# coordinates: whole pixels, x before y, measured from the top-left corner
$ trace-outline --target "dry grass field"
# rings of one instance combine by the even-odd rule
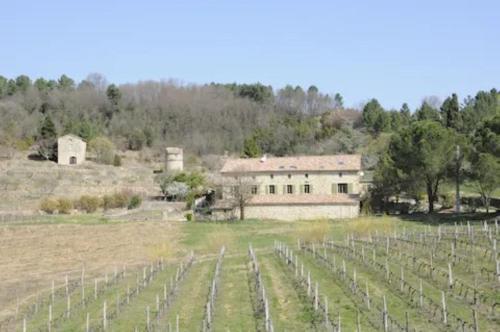
[[[145,263],[160,256],[167,257],[176,255],[176,245],[179,240],[179,223],[175,222],[87,223],[92,217],[86,217],[86,219],[70,222],[47,224],[5,225],[0,227],[0,279],[2,286],[0,290],[0,320],[15,311],[17,300],[21,304],[29,301],[29,297],[40,290],[50,288],[52,280],[61,283],[68,273],[72,278],[80,274],[83,266],[85,266],[85,273],[90,277],[97,275],[102,276],[107,269],[110,274],[115,267],[132,266]]]

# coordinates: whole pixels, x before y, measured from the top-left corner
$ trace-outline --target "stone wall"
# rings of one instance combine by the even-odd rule
[[[247,206],[245,209],[245,218],[250,219],[261,219],[294,220],[307,220],[327,218],[330,219],[341,219],[354,218],[359,216],[359,206],[356,204],[340,204],[338,205],[276,205],[254,206]]]

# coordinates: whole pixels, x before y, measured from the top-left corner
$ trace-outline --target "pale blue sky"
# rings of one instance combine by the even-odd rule
[[[155,1],[151,0],[131,1],[88,0],[84,1],[8,1],[0,0],[0,74],[9,77],[26,74],[33,78],[40,77],[55,78],[64,73],[78,80],[93,72],[101,72],[111,82],[120,83],[175,78],[187,83],[230,82],[250,83],[259,81],[277,88],[289,84],[307,87],[313,83],[323,92],[340,92],[348,105],[356,105],[372,97],[377,97],[385,107],[399,107],[405,100],[414,108],[424,96],[436,95],[442,98],[456,91],[461,98],[480,89],[500,88],[500,1],[427,0],[415,1],[273,1],[269,0],[239,1]]]

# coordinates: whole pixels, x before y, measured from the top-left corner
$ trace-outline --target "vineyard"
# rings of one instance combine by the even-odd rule
[[[292,223],[288,222],[252,221],[230,224],[197,223],[183,224],[179,255],[173,258],[158,257],[139,266],[111,266],[99,276],[90,276],[84,268],[53,280],[26,303],[17,306],[15,314],[1,323],[0,331],[286,331],[496,331],[500,328],[500,264],[497,246],[499,237],[498,222],[494,220],[429,225],[392,218],[383,219],[372,218],[364,220],[329,222],[325,221]]]

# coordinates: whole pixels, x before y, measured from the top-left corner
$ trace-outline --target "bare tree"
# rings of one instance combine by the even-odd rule
[[[255,194],[257,190],[258,186],[257,182],[250,177],[241,175],[239,172],[240,175],[238,175],[229,180],[225,181],[226,190],[228,190],[229,200],[233,209],[239,209],[240,215],[240,220],[245,220],[245,208],[250,200]]]

